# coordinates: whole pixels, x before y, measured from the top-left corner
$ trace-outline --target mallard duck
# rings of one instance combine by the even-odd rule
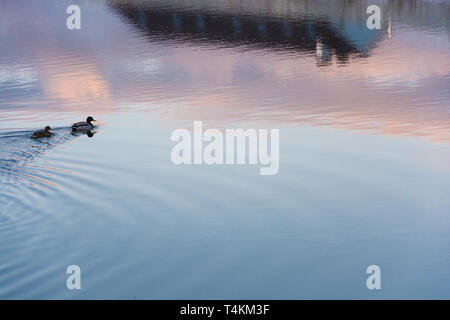
[[[92,123],[91,122],[96,120],[92,118],[94,117],[88,116],[85,122],[78,122],[73,124],[72,127],[72,131],[88,131],[93,129],[94,127]]]
[[[47,137],[51,137],[52,133],[50,132],[51,128],[50,126],[46,126],[45,129],[39,130],[33,133],[32,136],[34,138]]]

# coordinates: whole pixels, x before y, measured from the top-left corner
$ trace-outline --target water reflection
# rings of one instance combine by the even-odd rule
[[[34,117],[36,108],[62,116],[59,111],[79,113],[103,113],[121,110],[150,112],[156,116],[188,120],[202,119],[223,127],[238,120],[281,124],[308,124],[374,132],[384,134],[423,137],[433,141],[449,142],[448,89],[450,75],[448,1],[393,1],[381,3],[384,15],[381,31],[368,30],[365,26],[367,1],[238,1],[129,1],[108,1],[108,11],[89,2],[82,3],[86,17],[81,32],[71,33],[65,29],[64,18],[57,13],[64,9],[64,2],[48,2],[44,11],[32,3],[27,11],[18,4],[2,3],[5,12],[14,12],[9,18],[2,16],[4,27],[11,32],[1,34],[1,41],[18,45],[0,47],[0,102],[2,107],[12,111],[12,119],[20,113],[20,117]]]
[[[250,45],[251,47],[274,48],[285,51],[296,50],[314,52],[318,47],[336,55],[339,62],[348,61],[349,54],[356,53],[363,57],[367,57],[370,50],[385,36],[392,38],[392,24],[405,24],[424,29],[441,29],[448,33],[450,29],[448,18],[448,4],[444,1],[383,1],[379,3],[383,13],[381,30],[369,30],[366,26],[367,13],[366,8],[373,2],[367,1],[346,1],[274,0],[258,1],[244,0],[228,2],[224,1],[205,1],[193,0],[187,1],[171,0],[167,1],[155,0],[109,0],[110,6],[148,34],[152,40],[157,41],[178,39],[182,41],[197,42],[208,42],[220,45]]]
[[[255,49],[260,48],[287,51],[294,51],[316,52],[320,46],[320,52],[317,56],[321,63],[331,59],[331,51],[335,55],[340,63],[347,62],[351,53],[360,53],[370,45],[365,45],[363,49],[359,49],[348,39],[339,32],[331,22],[321,19],[303,19],[296,17],[288,17],[282,18],[270,16],[260,16],[248,14],[244,12],[229,13],[219,12],[203,9],[195,10],[170,6],[170,2],[162,6],[151,6],[148,1],[142,7],[131,2],[113,2],[112,7],[138,27],[148,33],[151,40],[159,41],[170,40],[178,40],[184,42],[192,42],[200,45],[204,43],[212,43],[218,46],[244,46]],[[372,41],[381,35],[381,31],[371,31],[366,28],[361,28]],[[320,54],[327,51],[329,54]]]
[[[92,138],[97,132],[98,131],[93,131],[89,130],[87,131],[82,132],[78,131],[73,131],[70,133],[74,136],[78,136],[85,135],[90,138]]]

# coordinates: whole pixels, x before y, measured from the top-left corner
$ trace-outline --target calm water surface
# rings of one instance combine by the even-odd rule
[[[227,298],[450,298],[450,1],[376,1],[384,12],[380,31],[366,29],[366,1],[291,0],[191,1],[4,1],[0,1],[0,299],[116,298]],[[274,176],[259,176],[259,166],[174,166],[170,159],[172,130],[182,127],[191,128],[194,120],[202,120],[206,126],[217,128],[280,128],[280,172]],[[70,123],[84,120],[89,114],[100,120],[92,137],[71,135]],[[82,270],[82,291],[68,291],[65,286],[67,265],[78,264]],[[77,2],[82,9],[82,30],[66,29],[66,6]],[[382,291],[366,289],[366,268],[373,263],[382,268]],[[49,124],[56,129],[51,139],[31,140],[30,133]]]

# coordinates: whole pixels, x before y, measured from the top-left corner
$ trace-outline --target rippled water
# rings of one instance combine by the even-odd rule
[[[383,10],[381,30],[368,30],[366,24],[368,1],[282,0],[201,1],[76,1],[82,12],[81,30],[66,29],[66,8],[75,1],[17,1],[0,1],[0,298],[12,299],[23,298],[160,298],[450,298],[450,160],[450,1],[375,1]],[[261,176],[257,165],[174,166],[170,159],[172,130],[182,127],[192,128],[193,120],[202,120],[207,127],[280,128],[280,170],[276,176]],[[93,134],[72,134],[69,125],[90,115],[100,120]],[[73,263],[82,269],[82,291],[66,290],[66,268]],[[366,268],[374,263],[382,269],[382,291],[366,289]],[[30,139],[31,133],[49,124],[55,129],[52,138]]]

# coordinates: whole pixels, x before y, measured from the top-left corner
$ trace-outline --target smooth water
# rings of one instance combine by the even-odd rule
[[[210,298],[236,299],[361,298],[450,298],[450,1],[327,1],[323,0],[157,1],[0,1],[0,299],[121,298],[187,299]],[[174,165],[170,158],[174,128],[192,128],[194,120],[202,120],[205,126],[216,128],[280,128],[280,169],[278,175],[260,176],[258,165]],[[90,115],[100,120],[93,136],[71,134],[69,125]],[[382,25],[379,31],[366,28],[367,5],[376,3],[382,7]],[[82,269],[82,290],[66,289],[66,267],[75,263]],[[382,290],[366,289],[366,267],[379,264],[382,272]],[[81,7],[81,30],[66,29],[66,7],[75,3]],[[55,134],[49,139],[30,139],[31,132],[51,124]]]

